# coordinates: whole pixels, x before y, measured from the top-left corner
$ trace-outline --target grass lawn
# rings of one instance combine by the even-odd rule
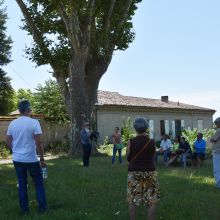
[[[50,210],[47,214],[41,215],[37,215],[36,208],[36,204],[34,188],[30,180],[29,187],[29,196],[31,211],[30,217],[21,217],[19,212],[15,172],[12,165],[1,165],[0,170],[0,220],[30,219],[35,219],[60,220],[64,219],[79,220],[128,220],[128,209],[126,201],[126,184],[127,164],[121,166],[117,164],[113,167],[110,162],[111,158],[106,156],[92,157],[90,169],[83,168],[80,159],[59,159],[48,161],[48,171],[49,177],[46,182],[46,188],[48,204]],[[159,164],[158,169],[159,179],[161,191],[161,200],[157,208],[157,220],[220,220],[220,190],[214,189],[214,180],[212,176],[212,166],[211,161],[205,161],[204,166],[200,169],[193,169],[189,167],[185,169],[178,167],[165,168]],[[145,208],[140,208],[138,215],[138,220],[145,219]]]

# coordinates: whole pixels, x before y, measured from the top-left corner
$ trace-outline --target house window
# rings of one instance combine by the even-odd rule
[[[175,120],[173,120],[172,123],[172,138],[175,138],[176,136],[175,122]]]
[[[184,120],[173,120],[172,123],[172,130],[171,128],[172,132],[172,136],[174,139],[177,135],[180,136],[181,136],[182,129],[184,128],[185,124],[184,125]]]
[[[165,120],[165,134],[169,135],[170,132],[169,127],[169,120]]]
[[[160,126],[161,136],[165,136],[163,135],[167,134],[169,135],[169,120],[161,120],[160,122]]]
[[[198,130],[200,133],[203,129],[203,120],[198,120]]]
[[[185,127],[185,121],[183,120],[181,120],[181,129],[182,131]]]
[[[152,120],[147,121],[149,122],[149,135],[152,140],[154,137],[154,121]]]

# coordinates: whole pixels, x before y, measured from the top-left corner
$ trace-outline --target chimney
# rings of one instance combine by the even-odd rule
[[[167,103],[169,102],[169,97],[167,96],[161,96],[161,101]]]

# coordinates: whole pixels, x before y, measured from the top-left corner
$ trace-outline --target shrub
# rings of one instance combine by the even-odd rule
[[[110,141],[108,136],[105,136],[103,144],[98,147],[98,151],[103,154],[110,154],[112,151],[113,145]]]
[[[182,131],[182,136],[185,137],[186,141],[188,141],[191,147],[193,147],[193,145],[197,137],[198,131],[197,129],[189,130],[187,129]]]
[[[132,138],[136,136],[136,133],[133,127],[133,120],[132,122],[131,117],[125,118],[125,116],[123,120],[122,135],[122,143],[125,145],[127,145],[128,141]],[[147,134],[148,136],[150,132],[150,131],[148,128],[146,132]]]
[[[192,129],[194,130],[183,130],[182,134],[186,139],[189,143],[192,149],[194,144],[194,143],[197,137],[198,131],[197,129]],[[204,130],[200,132],[203,134],[203,138],[207,141],[207,153],[210,153],[211,151],[210,147],[208,145],[208,141],[210,137],[214,135],[215,131],[214,129],[204,129]]]
[[[50,143],[45,149],[46,152],[49,152],[53,154],[68,153],[70,144],[69,141],[68,137],[65,137],[63,140],[59,141],[55,141]]]
[[[134,130],[133,127],[133,123],[131,119],[131,117],[127,117],[129,118],[124,118],[123,120],[122,135],[122,143],[125,145],[127,145],[128,141],[136,135]]]
[[[7,149],[5,143],[1,142],[0,145],[0,158],[5,159],[9,157],[10,155],[10,150]]]

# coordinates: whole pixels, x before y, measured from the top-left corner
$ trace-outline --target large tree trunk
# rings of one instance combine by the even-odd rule
[[[31,59],[35,61],[39,65],[46,64],[50,64],[54,71],[54,75],[61,89],[71,121],[71,155],[80,152],[81,146],[79,133],[81,129],[83,121],[89,121],[96,99],[97,91],[99,82],[102,76],[106,71],[111,60],[114,49],[126,49],[133,37],[132,31],[131,36],[123,37],[121,32],[126,33],[126,29],[130,34],[130,28],[125,25],[131,18],[135,9],[136,1],[126,0],[121,10],[114,10],[118,1],[111,0],[107,6],[100,5],[94,0],[87,0],[84,5],[83,12],[77,6],[73,5],[71,1],[42,1],[39,6],[46,5],[45,9],[46,19],[39,22],[37,21],[41,17],[41,13],[40,7],[36,9],[35,1],[16,0],[24,16],[26,23],[25,27],[32,36],[37,46],[34,50],[27,51],[30,56],[30,51],[34,53]],[[72,56],[69,65],[69,71],[66,63],[70,53]],[[52,44],[49,43],[51,38],[46,36],[48,35],[57,38]],[[63,22],[63,27],[61,28],[60,18]],[[58,25],[57,30],[54,30],[54,25]],[[64,62],[58,62],[62,57]],[[45,29],[45,23],[49,22]],[[122,43],[122,36],[124,39]],[[117,24],[114,23],[118,20]]]
[[[68,112],[70,116],[71,122],[71,144],[69,153],[71,156],[80,154],[82,150],[80,139],[80,131],[82,128],[83,122],[91,122],[91,118],[95,103],[97,99],[97,91],[100,78],[94,77],[100,73],[98,73],[99,69],[95,68],[85,69],[85,64],[83,56],[73,56],[70,62],[69,69],[70,82],[69,83],[70,95]]]

